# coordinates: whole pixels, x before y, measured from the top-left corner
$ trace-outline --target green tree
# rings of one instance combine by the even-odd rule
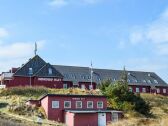
[[[132,110],[134,110],[146,116],[150,114],[150,108],[149,104],[144,101],[140,96],[136,95],[132,92],[131,93],[128,89],[127,77],[127,73],[124,69],[121,75],[121,76],[120,80],[113,83],[110,81],[105,81],[99,86],[102,93],[103,94],[108,97],[108,106],[114,109],[127,111]]]

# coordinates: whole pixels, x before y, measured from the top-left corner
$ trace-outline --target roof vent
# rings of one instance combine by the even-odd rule
[[[149,72],[148,74],[149,78],[151,75]]]
[[[130,75],[130,72],[128,72],[128,75]]]
[[[30,57],[29,62],[31,59]]]
[[[24,64],[21,65],[24,66]]]

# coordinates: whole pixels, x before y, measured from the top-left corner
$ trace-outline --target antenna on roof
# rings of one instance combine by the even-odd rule
[[[92,60],[91,63],[91,89],[93,89],[93,69]]]
[[[36,57],[37,54],[37,43],[35,41],[35,50],[34,51]]]

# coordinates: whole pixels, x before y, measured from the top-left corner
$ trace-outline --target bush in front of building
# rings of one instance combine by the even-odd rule
[[[108,106],[114,109],[126,111],[130,111],[134,110],[146,116],[149,116],[151,114],[150,111],[150,107],[148,103],[143,100],[140,95],[137,95],[132,92],[131,93],[128,89],[128,84],[123,81],[117,81],[114,83],[109,83],[109,81],[104,81],[99,87],[102,92],[106,97],[107,95],[108,101]]]

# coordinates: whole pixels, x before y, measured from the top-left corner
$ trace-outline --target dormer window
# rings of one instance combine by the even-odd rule
[[[151,83],[151,80],[148,80],[148,83]]]
[[[31,68],[29,68],[29,70],[28,74],[31,75],[33,74],[33,69]]]
[[[136,82],[134,83],[138,83],[137,79],[133,80]]]
[[[146,83],[146,80],[143,80],[143,83]]]
[[[157,84],[158,84],[158,81],[156,80],[153,81]]]
[[[130,83],[131,82],[130,79],[127,79],[127,82]]]
[[[50,67],[48,70],[48,74],[51,75],[52,73],[52,69]]]

